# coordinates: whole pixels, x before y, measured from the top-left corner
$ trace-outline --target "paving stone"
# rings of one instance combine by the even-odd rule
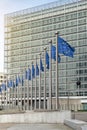
[[[16,125],[15,125],[7,129],[8,130],[72,130],[72,129],[62,124],[18,124]]]

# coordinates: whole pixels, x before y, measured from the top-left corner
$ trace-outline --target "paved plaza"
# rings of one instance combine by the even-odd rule
[[[0,124],[0,130],[72,130],[72,129],[62,124]]]

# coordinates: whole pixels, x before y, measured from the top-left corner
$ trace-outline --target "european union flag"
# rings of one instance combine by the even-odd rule
[[[46,50],[46,68],[49,69],[49,56]]]
[[[25,79],[28,79],[28,73],[26,69],[25,72]]]
[[[51,48],[51,58],[55,60],[56,62],[56,47],[52,45]],[[58,61],[60,64],[61,59],[59,55],[58,56]]]
[[[65,40],[60,37],[58,37],[58,53],[63,54],[66,56],[73,57],[75,50],[75,48],[70,46]]]
[[[2,92],[1,85],[0,87],[0,94]]]
[[[36,74],[38,77],[39,73],[39,68],[36,62]]]
[[[42,59],[40,59],[40,70],[43,71],[44,71],[43,62],[42,64]]]
[[[10,88],[14,85],[12,85],[12,80],[9,80],[7,83],[8,88]]]
[[[58,61],[60,64],[61,59],[60,55],[58,55]]]
[[[6,92],[6,84],[4,83],[0,86],[3,86],[1,87],[3,91],[4,89]]]
[[[16,88],[18,86],[19,82],[17,76],[16,77]]]
[[[32,69],[28,68],[27,75],[27,79],[30,80],[31,80],[31,70]]]
[[[33,63],[32,66],[32,78],[35,78],[35,69]]]
[[[13,86],[12,84],[13,88],[15,88],[16,85],[14,81],[13,82]]]
[[[24,78],[22,74],[22,81],[21,79],[22,83],[22,87],[24,84]]]
[[[18,82],[21,83],[21,79],[19,75],[18,76]]]
[[[51,58],[55,60],[56,62],[56,47],[52,45],[51,48]]]

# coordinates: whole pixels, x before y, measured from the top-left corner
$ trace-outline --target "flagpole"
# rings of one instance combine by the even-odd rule
[[[18,99],[18,94],[20,93],[18,92],[18,87],[16,86],[16,84],[15,84],[15,87],[16,87],[16,91],[17,91],[17,107],[19,111],[19,99]],[[17,78],[17,77],[15,76]],[[15,79],[15,80],[17,80]],[[16,83],[16,82],[15,83]]]
[[[46,108],[46,49],[48,48],[44,48],[44,111]]]
[[[22,111],[22,86],[19,80],[20,86],[19,84],[20,88],[20,105]],[[20,78],[20,77],[19,76],[19,78]]]
[[[20,90],[21,92],[21,96],[20,94],[21,100],[21,111],[22,109],[22,75],[21,77],[21,86],[20,84],[21,88]]]
[[[37,97],[36,93],[37,85],[37,79],[36,68],[35,69],[35,110],[37,106],[36,107],[37,99],[36,100]],[[37,64],[37,55],[36,57],[36,66]]]
[[[4,104],[4,109],[5,107],[5,96],[6,92],[4,88],[3,95],[4,100],[3,98]],[[5,84],[4,81],[3,83]]]
[[[13,96],[14,92],[14,85],[12,88],[12,109],[14,106],[14,100]]]
[[[18,99],[18,110],[19,108],[19,85],[15,86],[17,87],[17,94],[18,96],[17,95]]]
[[[21,105],[23,111],[23,91],[24,83],[24,79],[23,74],[22,74],[21,87]]]
[[[17,109],[17,94],[16,83],[15,85],[15,103]]]
[[[7,90],[6,98],[7,100],[7,110],[8,108],[8,79],[6,74],[6,84],[7,88],[6,86]]]
[[[29,76],[27,80],[28,81],[27,90],[27,110],[29,110]],[[29,75],[29,64],[28,66],[28,77]]]
[[[57,32],[55,33],[56,37],[56,110],[59,110],[59,85],[58,78],[59,80],[58,73],[58,34],[60,33]]]
[[[6,102],[6,108],[7,106],[7,78],[6,80],[6,84],[5,82],[6,86],[6,96],[5,94],[6,98],[5,96]]]
[[[10,108],[11,110],[11,106],[12,104],[11,105],[12,99],[12,89],[11,91],[12,87],[11,85],[10,92]],[[10,77],[10,79],[11,79],[11,78]]]
[[[19,94],[19,107],[22,111],[21,99],[21,89],[20,78],[19,80],[20,76],[18,73],[18,82]]]
[[[24,111],[25,109],[25,90],[26,82],[24,82],[24,91],[23,95],[24,99]],[[25,71],[26,73],[26,69],[25,67]]]
[[[1,99],[1,109],[2,107],[2,89],[0,93]]]
[[[49,43],[49,108],[51,111],[52,107],[52,65],[51,52],[52,40],[50,40]]]
[[[2,101],[2,89],[1,91],[1,106],[3,110]]]
[[[9,89],[9,110],[10,108],[11,104],[10,106],[11,100],[11,86]],[[11,80],[10,77],[9,80]]]
[[[11,109],[11,98],[12,94],[11,89],[12,85],[9,90],[9,96],[10,104],[9,108]],[[10,79],[11,81],[11,76]]]
[[[32,102],[33,97],[32,92],[33,85],[33,81],[32,70],[32,65],[31,67],[31,111],[32,109],[33,100]],[[32,64],[33,66],[33,62],[32,60]]]
[[[17,95],[16,84],[15,85],[14,91],[15,97],[14,95],[15,101],[15,107],[17,103],[16,99],[17,101]],[[14,80],[13,81],[15,84]],[[14,78],[15,78],[15,77],[14,76]]]
[[[2,110],[3,108],[3,89],[2,91]]]
[[[39,65],[39,109],[41,109],[41,69]],[[40,56],[40,61],[41,59],[41,53],[39,54]],[[39,60],[39,64],[42,64],[40,62]]]
[[[14,105],[14,100],[13,96],[14,92],[14,85],[12,88],[12,109]]]

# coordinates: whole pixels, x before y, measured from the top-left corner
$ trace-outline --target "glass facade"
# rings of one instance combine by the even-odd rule
[[[35,66],[36,58],[37,55],[37,61],[39,66],[39,53],[42,52],[41,56],[44,64],[44,52],[43,54],[44,47],[47,47],[47,51],[49,52],[49,45],[48,43],[51,39],[54,46],[56,43],[56,39],[55,32],[58,31],[60,36],[68,42],[71,46],[75,47],[75,53],[74,58],[67,57],[63,55],[61,55],[61,63],[58,64],[59,86],[59,92],[60,96],[67,96],[68,92],[69,91],[70,91],[70,95],[75,96],[87,96],[87,0],[75,1],[77,0],[73,1],[68,1],[67,3],[55,2],[45,5],[29,9],[27,9],[9,14],[5,14],[5,50],[4,48],[5,56],[5,69],[10,77],[14,79],[16,75],[21,75],[25,73],[25,68],[27,69],[29,65],[30,69],[31,67],[32,60]],[[52,60],[52,94],[53,98],[55,96],[56,76],[56,67],[55,61]],[[47,96],[49,96],[48,90],[49,88],[49,72],[47,69],[46,74],[46,82]],[[41,95],[43,98],[44,80],[44,74],[42,71],[41,76]],[[39,83],[39,79],[37,76],[37,97],[38,95]],[[34,97],[35,87],[35,79],[33,79],[33,95]],[[76,83],[78,80],[81,82],[81,86],[77,86]],[[31,88],[29,88],[30,95],[31,95]],[[31,87],[31,82],[29,82],[29,83]],[[25,85],[27,86],[27,81]]]

